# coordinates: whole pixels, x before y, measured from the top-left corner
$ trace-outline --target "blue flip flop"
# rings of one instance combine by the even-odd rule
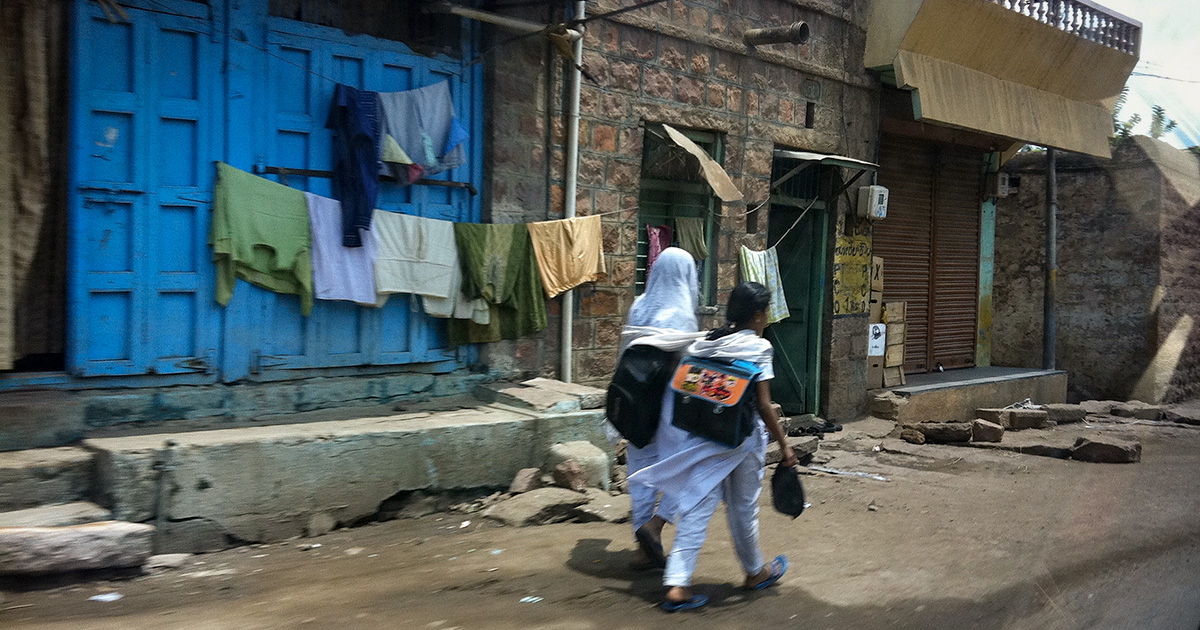
[[[666,559],[661,542],[656,540],[643,528],[638,528],[635,532],[635,536],[643,553],[652,565],[659,568],[666,568]]]
[[[763,590],[775,584],[787,571],[789,564],[787,557],[784,555],[778,555],[771,563],[771,573],[769,577],[753,587],[753,590]]]
[[[697,609],[706,605],[709,601],[708,597],[697,593],[687,600],[680,602],[665,601],[660,604],[660,608],[666,612],[672,613],[680,611]]]

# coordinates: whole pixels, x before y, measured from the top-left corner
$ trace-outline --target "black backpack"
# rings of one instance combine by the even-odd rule
[[[653,439],[660,420],[662,397],[676,365],[676,354],[648,345],[634,345],[625,350],[619,361],[607,394],[606,409],[607,418],[628,442],[637,448],[644,448]]]

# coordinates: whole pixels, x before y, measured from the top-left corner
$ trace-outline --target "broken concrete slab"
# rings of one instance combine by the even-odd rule
[[[189,562],[194,555],[189,553],[169,553],[156,555],[149,557],[144,565],[145,570],[156,571],[162,571],[180,568]]]
[[[68,503],[87,499],[90,491],[94,455],[86,449],[72,447],[32,449],[0,453],[0,511],[10,511],[50,504]]]
[[[524,468],[517,472],[510,485],[508,492],[516,494],[526,492],[541,487],[541,472],[539,468]]]
[[[520,383],[529,387],[535,387],[575,397],[579,401],[581,409],[599,409],[605,407],[607,395],[606,390],[574,383],[568,383],[557,380],[538,377]]]
[[[1049,414],[1045,409],[1002,408],[982,408],[976,410],[978,418],[997,424],[1007,430],[1043,429],[1049,426]]]
[[[810,455],[816,452],[819,446],[820,440],[814,436],[794,436],[788,438],[788,443],[799,460],[803,460],[806,455]],[[766,464],[771,465],[782,461],[782,450],[777,442],[772,442],[767,446],[766,457]]]
[[[44,506],[0,513],[0,528],[11,527],[62,527],[111,520],[111,511],[89,502],[73,502],[64,504]]]
[[[1088,400],[1090,401],[1083,401],[1078,405],[1089,415],[1109,415],[1115,406],[1121,404],[1119,401],[1112,401],[1108,400],[1104,401]]]
[[[139,567],[152,555],[153,526],[116,521],[106,521],[66,527],[21,527],[0,529],[0,575],[37,575],[82,570]]]
[[[1163,409],[1163,419],[1174,423],[1193,425],[1200,425],[1200,400],[1188,402],[1169,406]]]
[[[563,443],[555,444],[550,447],[546,460],[546,467],[555,467],[556,483],[558,474],[557,465],[572,460],[578,463],[581,469],[584,487],[598,487],[605,490],[609,490],[610,478],[610,458],[607,452],[586,441],[574,441]]]
[[[1050,421],[1060,425],[1081,422],[1086,418],[1087,412],[1081,405],[1073,404],[1050,404],[1044,406]]]
[[[1142,446],[1140,442],[1133,440],[1128,440],[1106,436],[1098,437],[1079,437],[1074,445],[1070,455],[1071,459],[1079,461],[1095,463],[1135,463],[1140,461],[1141,457]]]
[[[971,442],[1001,442],[1005,431],[1003,427],[995,423],[980,419],[976,419],[971,424]]]
[[[630,496],[626,494],[615,495],[596,489],[589,489],[585,494],[590,498],[589,502],[574,509],[573,516],[583,522],[593,522],[600,521],[614,523],[622,523],[630,521],[632,505]]]
[[[191,541],[196,547],[173,547],[170,551],[205,551],[245,542],[268,542],[303,535],[312,515],[325,512],[339,523],[355,523],[375,515],[383,502],[401,492],[506,487],[521,468],[542,467],[551,443],[583,440],[606,445],[600,410],[546,416],[495,405],[435,413],[425,412],[346,420],[88,440],[86,444],[97,452],[97,481],[102,503],[110,505],[116,518],[137,522],[153,520],[159,471],[155,468],[166,438],[178,441],[168,482],[171,487],[166,540],[174,539],[176,528],[187,530],[178,539]]]
[[[567,413],[581,410],[580,400],[575,396],[537,387],[528,387],[520,384],[508,383],[489,383],[476,386],[473,392],[476,398],[488,402],[502,404],[543,413]]]
[[[905,428],[917,430],[923,434],[926,443],[945,444],[970,442],[972,433],[972,424],[962,422],[954,422],[952,423],[923,423]]]
[[[967,445],[972,447],[1008,451],[1022,454],[1055,458],[1060,459],[1066,459],[1070,457],[1076,435],[1055,433],[1054,431],[1038,430],[1015,432],[1005,432],[1002,442],[997,443],[989,442],[973,442]]]
[[[897,421],[900,417],[904,408],[909,402],[907,398],[889,391],[874,397],[871,402],[869,408],[869,412],[873,416],[888,420]]]
[[[546,487],[526,492],[492,506],[483,512],[484,517],[512,526],[528,526],[559,522],[570,518],[575,508],[590,502],[591,498],[587,494],[556,487]]]

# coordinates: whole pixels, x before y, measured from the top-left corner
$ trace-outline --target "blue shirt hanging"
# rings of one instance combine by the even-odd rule
[[[333,187],[335,197],[341,202],[342,216],[342,240],[345,247],[362,247],[362,240],[358,229],[369,229],[378,194],[377,174],[380,170],[379,152],[382,124],[378,109],[378,93],[339,84],[335,88],[326,126],[335,133]]]

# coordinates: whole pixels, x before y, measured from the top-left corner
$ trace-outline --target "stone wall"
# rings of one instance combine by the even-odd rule
[[[1196,334],[1188,340],[1192,353],[1165,351],[1176,358],[1164,369],[1161,347],[1185,315],[1197,313],[1196,258],[1200,243],[1195,231],[1200,224],[1193,198],[1190,206],[1165,183],[1160,165],[1146,154],[1152,140],[1139,138],[1116,149],[1112,162],[1068,154],[1059,158],[1057,367],[1070,371],[1070,396],[1077,399],[1146,397],[1158,400],[1178,398],[1196,379]],[[993,365],[1040,368],[1042,340],[1045,176],[1043,154],[1017,156],[1004,169],[1020,178],[1019,193],[1000,200],[997,210]],[[1148,385],[1164,379],[1178,379],[1178,385]]]
[[[878,134],[877,84],[861,67],[865,36],[866,3],[861,0],[821,1],[749,0],[672,1],[587,25],[584,67],[596,82],[585,82],[581,99],[580,158],[578,215],[604,214],[603,231],[609,277],[595,286],[579,289],[573,339],[575,381],[596,385],[606,384],[614,367],[620,328],[634,297],[637,214],[644,123],[651,122],[722,133],[724,147],[723,165],[746,196],[742,202],[722,204],[717,243],[717,304],[723,304],[738,278],[737,253],[739,246],[765,247],[767,219],[760,217],[749,232],[744,213],[767,199],[774,147],[779,146],[874,159]],[[534,43],[491,58],[494,97],[490,157],[494,180],[489,199],[493,221],[560,217],[564,206],[565,68],[556,60],[550,68],[534,66]],[[783,25],[802,20],[810,24],[813,36],[807,46],[777,45],[748,50],[740,38],[746,28]],[[558,371],[554,329],[541,340],[524,340],[516,345],[542,344],[509,366],[516,371],[554,376]],[[618,2],[603,0],[588,9],[598,14],[618,8]],[[805,126],[805,113],[810,101],[815,108],[811,129]],[[714,325],[720,316],[709,315],[701,325]],[[861,387],[836,381],[830,388]],[[550,177],[537,183],[535,174],[547,172]],[[544,121],[531,113],[546,113]]]

